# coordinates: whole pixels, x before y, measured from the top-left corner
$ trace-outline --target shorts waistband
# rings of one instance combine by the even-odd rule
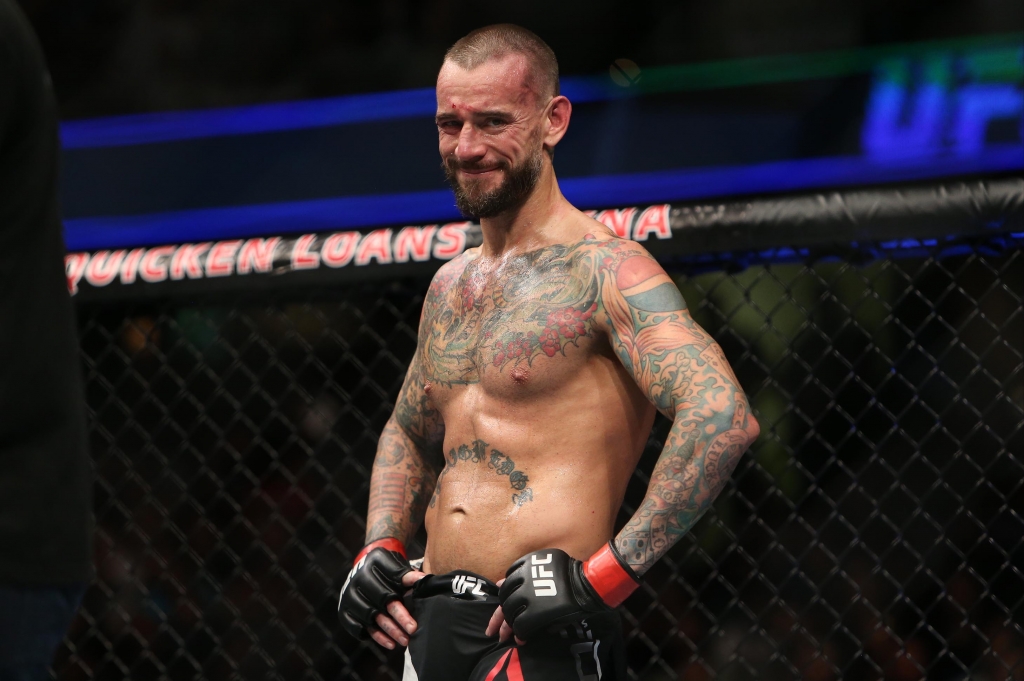
[[[435,596],[445,596],[465,600],[477,600],[484,601],[497,598],[498,592],[498,586],[486,578],[468,571],[457,570],[441,575],[429,575],[421,580],[414,586],[412,594],[414,598],[427,598]]]

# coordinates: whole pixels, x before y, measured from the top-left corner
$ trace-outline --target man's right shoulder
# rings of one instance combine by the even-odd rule
[[[469,263],[477,257],[478,248],[471,248],[441,266],[432,279],[427,294],[427,304],[436,303],[444,298],[459,279]]]

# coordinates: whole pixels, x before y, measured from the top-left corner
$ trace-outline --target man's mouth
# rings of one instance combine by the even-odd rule
[[[496,166],[495,168],[477,169],[471,169],[463,168],[459,169],[465,174],[472,175],[481,175],[492,172],[498,170]]]

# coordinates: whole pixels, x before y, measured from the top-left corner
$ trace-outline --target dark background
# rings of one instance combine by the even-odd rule
[[[616,58],[629,58],[644,67],[1007,32],[1024,30],[1024,12],[1018,0],[828,0],[721,0],[710,2],[575,0],[484,3],[452,0],[359,2],[338,0],[19,0],[40,35],[53,75],[63,119],[156,111],[214,107],[432,86],[446,47],[474,28],[494,22],[516,22],[540,34],[557,52],[563,75],[603,72]]]
[[[1024,12],[1015,0],[968,2],[836,2],[727,0],[723,2],[527,2],[493,6],[464,2],[189,1],[149,0],[22,0],[47,52],[63,120],[149,112],[192,110],[432,86],[446,47],[473,28],[495,21],[516,21],[538,32],[557,51],[563,75],[605,75],[616,58],[632,59],[642,68],[804,53],[810,63],[823,51],[1024,31]],[[64,152],[62,202],[66,219],[135,215],[213,207],[307,200],[326,197],[429,191],[446,187],[437,158],[434,124],[428,115],[394,120],[130,146],[68,149]],[[559,147],[556,169],[561,179],[697,168],[749,165],[783,160],[861,155],[865,107],[875,76],[864,70],[847,76],[664,93],[575,104],[571,129]],[[988,130],[992,142],[1021,140],[1021,126],[1009,119]]]

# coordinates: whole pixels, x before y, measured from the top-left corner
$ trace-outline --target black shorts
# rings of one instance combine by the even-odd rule
[[[421,580],[405,600],[406,606],[419,625],[417,632],[412,635],[406,655],[404,681],[618,681],[626,679],[623,635],[618,612],[588,618],[577,624],[554,627],[543,635],[520,646],[511,639],[499,644],[497,636],[485,636],[486,625],[499,603],[497,585],[484,578],[466,571],[456,571],[443,575],[431,575]]]

